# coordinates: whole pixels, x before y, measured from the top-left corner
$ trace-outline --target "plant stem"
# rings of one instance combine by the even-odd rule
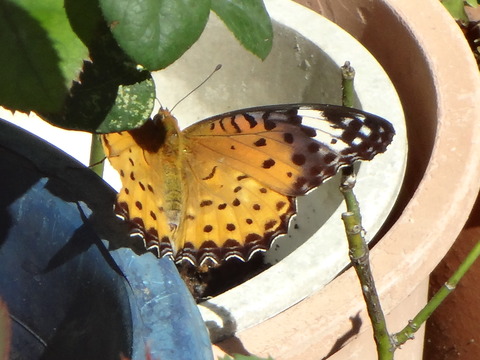
[[[349,246],[349,255],[360,282],[363,295],[366,305],[368,314],[371,320],[377,349],[378,359],[387,360],[393,359],[393,355],[395,350],[392,339],[388,333],[386,321],[376,289],[369,261],[369,250],[363,235],[363,229],[361,223],[362,219],[358,202],[353,192],[353,188],[355,184],[355,177],[352,165],[342,169],[342,180],[340,188],[345,200],[348,211],[342,214],[342,219],[344,223]],[[342,102],[344,106],[353,107],[354,84],[353,86],[355,72],[348,61],[341,67],[342,77]]]
[[[92,140],[90,154],[90,159],[89,161],[91,169],[98,175],[102,178],[104,167],[104,161],[105,157],[100,139],[100,135],[96,134],[92,134]]]
[[[361,225],[361,218],[358,203],[353,192],[351,185],[340,186],[347,205],[347,212],[342,214],[348,241],[350,258],[359,279],[368,314],[371,320],[378,355],[378,359],[386,360],[393,359],[393,355],[395,348],[392,340],[389,335],[384,314],[381,305],[376,288],[369,261],[369,252],[368,247],[363,237],[363,229]],[[341,184],[352,183],[347,177]]]
[[[427,304],[408,324],[404,329],[393,335],[394,342],[396,347],[400,346],[408,340],[413,338],[413,335],[455,288],[460,280],[477,259],[480,255],[480,240],[469,253],[451,277],[436,293]]]
[[[354,106],[354,83],[355,71],[353,67],[351,66],[349,61],[346,61],[344,65],[341,67],[342,79],[342,102],[343,106],[352,107]]]

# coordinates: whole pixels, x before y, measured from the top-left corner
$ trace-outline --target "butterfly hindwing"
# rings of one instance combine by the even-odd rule
[[[203,162],[203,166],[208,165],[212,171],[205,177],[197,177],[200,172],[196,172],[196,161],[191,167],[187,166],[187,172],[188,184],[187,191],[189,195],[185,204],[186,214],[184,223],[178,237],[185,240],[184,248],[180,255],[195,264],[216,264],[231,257],[247,260],[256,252],[267,250],[270,244],[268,240],[281,233],[286,233],[288,221],[295,211],[295,205],[293,197],[280,194],[273,190],[267,188],[251,177],[230,168],[212,159],[209,163]]]

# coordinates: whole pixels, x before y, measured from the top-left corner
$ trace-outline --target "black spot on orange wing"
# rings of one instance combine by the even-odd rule
[[[217,166],[214,166],[211,171],[206,177],[202,178],[202,180],[208,180],[213,178],[216,172]]]
[[[224,125],[223,122],[224,119],[221,119],[219,122],[220,128],[225,132],[226,130]],[[233,121],[233,116],[232,119]]]
[[[232,117],[231,122],[232,127],[234,128],[237,133],[241,133],[242,132],[240,127],[237,123],[235,117]]]
[[[249,114],[245,113],[243,115],[246,121],[248,122],[251,129],[255,127],[258,123],[255,119],[255,117],[254,117]]]
[[[233,224],[230,223],[226,225],[226,229],[229,231],[234,231],[236,228],[237,227]]]
[[[237,241],[233,239],[229,239],[225,241],[222,246],[226,248],[237,248],[241,247],[240,243]]]
[[[144,229],[145,227],[143,220],[143,219],[136,217],[131,220],[134,225],[138,228],[140,229]]]
[[[227,204],[225,203],[220,204],[218,205],[218,209],[221,210],[225,209],[227,206]]]
[[[213,249],[218,247],[216,243],[214,241],[208,240],[210,241],[205,241],[200,247],[200,249],[209,249],[213,248]],[[193,245],[192,246],[193,248]]]
[[[279,211],[283,209],[285,207],[286,203],[287,202],[282,201],[278,201],[280,202],[277,202],[276,207],[277,211]]]
[[[302,121],[302,117],[298,115],[298,109],[292,108],[291,108],[287,110],[283,113],[287,116],[287,121],[295,125],[301,125]]]
[[[301,130],[302,132],[309,137],[315,137],[317,134],[315,129],[309,127],[303,126],[302,125]]]
[[[289,143],[287,144],[292,144],[294,142],[294,138],[292,134],[290,133],[286,133],[282,136],[284,136],[284,142]]]
[[[213,229],[214,228],[210,225],[206,225],[203,230],[204,232],[208,233],[212,231]]]
[[[265,122],[265,120],[269,120],[270,118],[271,112],[269,111],[265,111],[262,116],[262,118]]]
[[[202,207],[210,206],[214,203],[210,200],[203,200],[202,202],[201,200],[200,207]]]
[[[152,211],[150,211],[150,216],[151,216],[153,220],[157,220],[157,218],[156,214]]]
[[[267,231],[273,228],[277,223],[277,221],[275,220],[271,220],[265,224],[265,231]]]
[[[294,154],[292,157],[292,162],[296,165],[301,166],[306,163],[306,159],[305,155],[301,154]]]
[[[274,166],[275,164],[275,160],[271,159],[267,159],[269,160],[265,160],[262,165],[263,168],[268,169]]]
[[[260,235],[255,233],[251,233],[247,235],[245,241],[246,239],[246,243],[248,243],[261,240],[263,237]]]
[[[258,147],[262,147],[267,145],[266,140],[265,138],[262,138],[254,142],[254,145]]]
[[[275,129],[276,127],[276,123],[274,121],[266,120],[264,122],[264,126],[265,130],[269,131]]]

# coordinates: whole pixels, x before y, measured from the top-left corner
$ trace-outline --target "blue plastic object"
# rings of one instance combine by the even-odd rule
[[[121,245],[129,242],[124,226],[114,218],[112,207],[116,193],[91,171],[58,150],[20,129],[0,121],[0,253],[0,296],[7,304],[13,319],[13,339],[11,359],[119,360],[121,356],[137,360],[145,359],[147,350],[153,359],[164,360],[211,360],[213,356],[207,331],[196,305],[185,286],[172,262],[168,259],[157,260],[151,253],[139,256]]]

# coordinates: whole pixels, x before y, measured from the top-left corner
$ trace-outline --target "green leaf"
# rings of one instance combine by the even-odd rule
[[[472,7],[476,8],[478,5],[478,1],[476,0],[465,0],[465,3]]]
[[[56,126],[68,129],[100,133],[112,132],[130,129],[139,126],[150,116],[153,106],[155,95],[154,83],[149,73],[139,69],[136,74],[129,74],[133,79],[128,80],[128,69],[116,69],[111,73],[105,76],[106,69],[97,62],[87,63],[81,77],[81,81],[73,86],[71,90],[71,95],[67,100],[63,111],[55,113],[40,113],[43,118]]]
[[[115,38],[124,51],[134,60],[151,71],[163,69],[179,58],[200,36],[208,20],[210,9],[210,0],[100,0],[100,5]]]
[[[443,0],[442,3],[449,12],[451,15],[455,20],[468,21],[468,18],[465,12],[464,7],[464,0]]]
[[[154,89],[152,80],[149,72],[135,64],[130,59],[117,44],[106,24],[101,23],[96,26],[94,34],[89,43],[91,61],[85,62],[78,81],[73,84],[66,99],[61,111],[51,112],[42,112],[38,114],[54,125],[62,128],[92,132],[118,131],[118,122],[109,117],[109,113],[113,111],[115,116],[119,116],[126,110],[122,107],[120,111],[117,104],[123,105],[122,94],[128,94],[127,98],[136,98],[138,103],[132,104],[133,108],[128,112],[129,118],[126,127],[132,123],[137,125],[144,122],[150,114],[153,107]]]
[[[66,12],[73,30],[83,43],[88,47],[90,47],[94,41],[99,30],[99,26],[105,25],[104,19],[101,11],[99,7],[99,0],[84,0],[80,1],[76,0],[64,0],[64,4]]]
[[[0,78],[2,82],[0,89],[0,104],[12,110],[28,111],[55,111],[61,107],[73,79],[77,76],[83,60],[88,54],[87,49],[78,38],[71,28],[62,2],[57,0],[9,0],[0,2],[0,46],[2,53],[0,60]]]
[[[6,305],[0,298],[0,360],[7,360],[9,357],[9,353],[11,337],[11,322],[9,316],[8,310]]]
[[[262,0],[212,0],[212,9],[222,20],[244,47],[263,60],[267,57],[271,50],[273,42],[273,30],[270,18]]]
[[[114,106],[108,114],[103,122],[96,128],[97,132],[102,133],[114,132],[127,130],[138,127],[144,123],[150,116],[154,105],[154,95],[155,87],[152,79],[128,86],[120,86]]]

